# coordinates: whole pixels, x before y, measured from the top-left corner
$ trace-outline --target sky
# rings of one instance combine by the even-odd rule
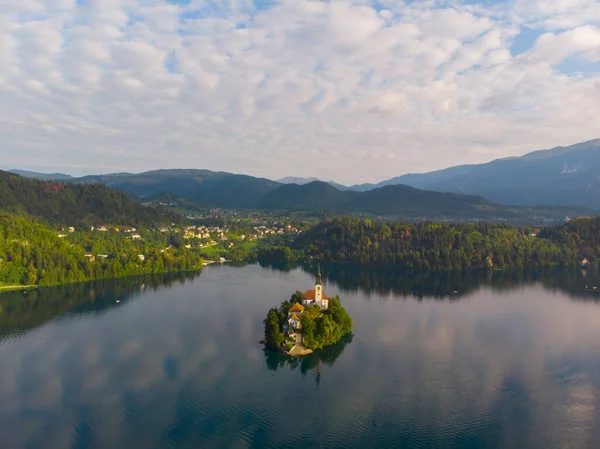
[[[0,9],[0,169],[18,168],[78,175],[124,171],[135,172],[163,168],[198,168],[243,173],[275,179],[285,176],[317,177],[345,183],[374,182],[407,173],[419,173],[466,163],[478,163],[600,137],[600,0],[429,1],[369,0],[9,0]]]

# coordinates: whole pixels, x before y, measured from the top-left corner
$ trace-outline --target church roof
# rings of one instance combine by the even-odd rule
[[[299,322],[301,321],[300,317],[298,315],[294,313],[288,320],[288,321],[294,319],[295,319]]]
[[[304,293],[303,298],[304,299],[311,300],[315,300],[316,296],[315,290],[314,289],[312,290],[308,290]],[[322,295],[322,299],[326,300],[328,299],[327,295],[323,292]]]
[[[298,303],[296,303],[290,308],[288,313],[299,312],[301,312],[300,313],[304,311],[304,307],[300,304]]]

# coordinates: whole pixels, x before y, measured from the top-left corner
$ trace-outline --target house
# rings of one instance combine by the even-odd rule
[[[139,234],[132,234],[131,237],[131,239],[141,239],[141,235]]]
[[[583,258],[579,263],[580,266],[585,267],[589,266],[590,264],[589,260],[587,258]]]
[[[302,298],[302,305],[307,306],[317,305],[323,310],[328,308],[328,302],[329,298],[327,296],[323,291],[322,286],[322,278],[319,264],[317,279],[315,283],[315,288],[312,290],[307,290],[304,294]]]
[[[73,233],[75,232],[75,228],[73,227],[68,227],[68,231],[69,233]]]
[[[293,313],[288,319],[288,325],[289,329],[299,329],[301,326],[301,321],[299,315],[295,313]]]
[[[145,260],[145,256],[142,254],[138,254],[138,257],[140,261],[144,261]]]
[[[304,311],[305,307],[298,303],[296,303],[289,309],[288,314],[288,318],[292,316],[294,314],[300,314]]]

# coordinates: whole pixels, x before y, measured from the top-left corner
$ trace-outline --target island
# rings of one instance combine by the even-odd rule
[[[264,342],[267,348],[280,351],[291,356],[302,356],[336,343],[351,331],[354,322],[342,306],[338,295],[330,298],[323,291],[320,265],[314,288],[303,293],[299,290],[277,308],[271,308],[264,321],[265,327],[265,337]]]

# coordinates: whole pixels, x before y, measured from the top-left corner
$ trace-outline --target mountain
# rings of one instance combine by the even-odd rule
[[[152,226],[160,223],[181,222],[182,216],[164,208],[145,207],[122,192],[98,184],[81,185],[56,181],[43,181],[22,177],[13,173],[0,171],[0,210],[15,215],[34,217],[39,220],[48,223],[72,226],[87,224],[97,224],[108,223]]]
[[[276,180],[278,183],[285,184],[294,184],[303,185],[312,182],[321,180],[315,177],[307,178],[289,176]]]
[[[138,174],[124,173],[88,176],[71,180],[71,182],[91,184],[98,183],[120,190],[137,199],[147,200],[159,194],[169,193],[178,198],[194,201],[216,207],[229,208],[250,208],[260,200],[266,193],[277,188],[280,184],[271,180],[244,175],[240,175],[223,172],[215,172],[206,170],[178,169],[150,171]]]
[[[275,210],[295,210],[310,211],[339,210],[353,198],[358,193],[352,192],[342,191],[323,181],[314,181],[307,184],[300,185],[296,184],[285,184],[278,188],[266,194],[257,204],[258,209]]]
[[[317,181],[317,182],[321,182],[321,180],[315,177],[307,178],[289,176],[277,180],[278,183],[283,184],[293,184],[302,185]],[[329,184],[339,190],[346,190],[349,188],[344,185],[331,181],[322,181]]]
[[[59,173],[42,173],[31,171],[22,170],[14,169],[10,169],[9,172],[25,177],[42,180],[67,180],[74,178],[70,175]]]
[[[500,159],[484,164],[464,165],[423,174],[409,174],[393,178],[374,185],[368,184],[356,185],[349,188],[355,191],[365,191],[387,185],[404,184],[421,189],[478,195],[496,203],[531,206],[540,204],[570,206],[584,206],[600,212],[600,138],[570,146],[532,152],[520,157]]]
[[[505,219],[516,220],[535,217],[562,218],[568,215],[593,215],[593,211],[583,207],[517,207],[500,205],[478,196],[422,190],[403,185],[390,185],[364,192],[348,191],[341,191],[324,182],[315,181],[305,185],[287,184],[266,194],[257,204],[258,208],[268,210],[307,211],[336,211],[342,213],[367,214],[395,218],[426,218]]]

